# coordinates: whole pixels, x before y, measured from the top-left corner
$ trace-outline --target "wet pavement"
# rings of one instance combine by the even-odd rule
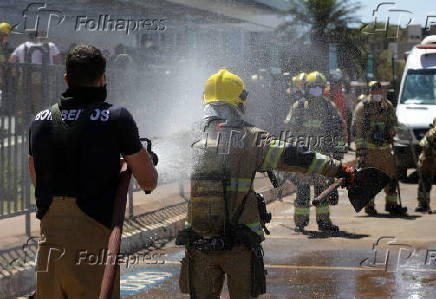
[[[384,213],[384,194],[379,194],[375,200],[380,216],[369,218],[363,212],[356,214],[347,200],[345,192],[341,191],[339,204],[331,209],[332,221],[340,227],[341,231],[332,235],[318,232],[313,208],[309,225],[304,233],[294,232],[293,211],[294,195],[285,197],[283,201],[277,201],[267,206],[273,214],[273,220],[267,227],[272,231],[263,244],[265,253],[265,265],[268,272],[267,281],[267,293],[259,298],[436,298],[436,252],[435,215],[422,214],[413,212],[416,205],[416,184],[401,184],[403,204],[409,208],[409,216],[400,218],[392,217]],[[121,290],[122,298],[186,298],[190,297],[179,293],[178,276],[181,259],[184,255],[183,247],[174,246],[174,240],[157,244],[152,248],[145,249],[137,254],[145,257],[142,261],[128,267],[122,264]],[[221,298],[228,298],[228,289],[224,288]],[[432,202],[436,200],[436,193],[432,192]]]

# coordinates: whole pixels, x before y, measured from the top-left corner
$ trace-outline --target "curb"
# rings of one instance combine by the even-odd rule
[[[138,230],[131,233],[129,232],[125,234],[123,232],[123,236],[121,244],[120,253],[126,254],[130,254],[135,252],[143,248],[151,243],[156,240],[168,238],[174,238],[179,230],[183,228],[184,225],[185,215],[180,215],[175,217],[164,220],[161,225],[154,225],[146,226]]]
[[[35,261],[30,261],[23,266],[25,267],[18,266],[14,267],[11,271],[2,270],[0,273],[0,297],[5,299],[14,298],[18,296],[30,293],[35,289]]]

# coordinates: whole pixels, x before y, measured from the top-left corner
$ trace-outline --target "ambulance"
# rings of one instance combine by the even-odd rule
[[[396,113],[399,125],[398,132],[394,139],[394,148],[397,159],[398,174],[400,178],[404,178],[407,174],[407,168],[416,168],[416,162],[420,152],[419,142],[431,126],[434,117],[436,117],[436,34],[425,38],[411,50],[407,57],[407,61],[401,82]]]

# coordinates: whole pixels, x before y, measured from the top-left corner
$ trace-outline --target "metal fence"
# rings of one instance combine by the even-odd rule
[[[62,80],[65,70],[63,66],[49,64],[45,58],[42,64],[20,63],[10,63],[6,62],[0,64],[0,88],[1,92],[0,107],[0,219],[22,215],[26,215],[26,234],[30,236],[30,213],[35,210],[35,201],[28,171],[28,129],[31,118],[38,111],[54,102],[56,97],[64,86]]]

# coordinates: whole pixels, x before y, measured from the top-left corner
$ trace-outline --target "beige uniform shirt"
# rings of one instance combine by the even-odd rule
[[[228,172],[227,176],[228,180],[226,191],[229,215],[231,219],[243,201],[247,196],[245,207],[238,222],[246,225],[263,237],[263,231],[260,223],[256,197],[253,188],[253,182],[256,172],[270,170],[279,170],[293,172],[302,172],[308,174],[317,174],[332,177],[336,175],[340,162],[318,153],[311,152],[298,148],[276,138],[267,132],[243,122],[236,124],[227,123],[222,120],[214,120],[209,123],[200,139],[193,144],[193,176],[191,180],[191,201],[186,226],[191,226],[196,231],[205,235],[212,235],[219,234],[225,223],[225,203],[222,192],[222,186],[218,180],[208,179],[198,179],[205,173],[212,178],[216,173],[219,178],[222,169]]]

